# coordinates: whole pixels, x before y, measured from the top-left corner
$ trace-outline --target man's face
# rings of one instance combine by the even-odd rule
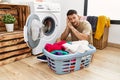
[[[73,26],[78,26],[79,24],[79,16],[77,14],[74,14],[66,16],[68,17],[68,19]]]

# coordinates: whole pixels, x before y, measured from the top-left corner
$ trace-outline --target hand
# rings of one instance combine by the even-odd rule
[[[67,21],[66,25],[67,23],[67,27],[69,27],[71,29],[73,27],[71,23],[67,17],[66,23]]]

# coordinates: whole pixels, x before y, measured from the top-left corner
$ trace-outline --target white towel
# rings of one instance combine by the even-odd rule
[[[88,50],[90,49],[88,45],[90,43],[86,40],[82,40],[78,41],[73,41],[71,44],[67,43],[63,44],[63,46],[67,49],[65,50],[71,53],[73,53],[78,52],[83,53]]]

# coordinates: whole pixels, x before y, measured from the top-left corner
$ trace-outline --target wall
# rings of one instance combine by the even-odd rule
[[[60,3],[60,0],[42,0],[48,2]]]
[[[120,44],[120,25],[114,25],[112,23],[109,29],[109,31],[108,42],[118,44]]]
[[[39,1],[44,1],[49,2],[53,2],[57,3],[55,2],[60,3],[60,0],[1,0],[5,2],[6,1],[12,3],[17,3],[22,2],[26,2]]]
[[[15,4],[19,4],[20,1],[21,3],[24,2],[31,2],[35,0],[21,0],[23,1],[19,0],[2,0],[3,2],[7,2]]]

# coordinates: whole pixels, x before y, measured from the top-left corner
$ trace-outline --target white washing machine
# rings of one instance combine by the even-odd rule
[[[30,48],[32,48],[32,54],[35,55],[36,55],[42,52],[42,50],[44,47],[46,43],[50,43],[50,44],[55,42],[58,37],[59,37],[61,32],[59,32],[61,28],[60,25],[60,4],[54,3],[34,3],[32,6],[31,14],[28,17],[26,23],[24,27],[24,39],[26,43],[27,43]]]

